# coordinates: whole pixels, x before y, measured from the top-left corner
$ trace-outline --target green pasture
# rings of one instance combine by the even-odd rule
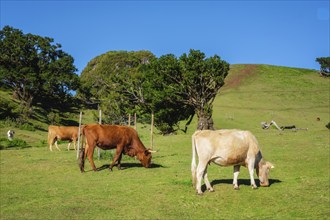
[[[321,78],[315,71],[302,69],[263,65],[232,65],[227,82],[214,102],[213,117],[216,128],[236,128],[251,130],[258,139],[263,156],[276,166],[270,173],[270,187],[260,187],[256,190],[251,189],[247,168],[242,168],[239,178],[240,190],[236,191],[232,187],[233,167],[220,167],[213,164],[208,169],[209,178],[216,192],[211,193],[207,191],[201,196],[197,196],[191,184],[191,136],[196,126],[196,119],[190,126],[187,133],[179,132],[175,135],[162,136],[155,133],[154,140],[154,149],[159,151],[153,155],[153,168],[144,169],[136,159],[124,156],[121,163],[126,169],[118,171],[115,167],[111,173],[106,167],[110,163],[111,153],[102,152],[102,157],[98,161],[95,150],[95,166],[105,168],[98,172],[93,172],[87,160],[84,174],[80,173],[75,150],[66,151],[67,142],[60,143],[61,151],[50,152],[46,143],[47,132],[38,129],[34,131],[16,130],[16,136],[27,142],[30,147],[20,148],[10,148],[0,151],[0,219],[221,219],[328,219],[330,215],[330,177],[329,172],[330,152],[329,148],[330,136],[329,130],[325,127],[329,120],[329,79]],[[289,130],[279,131],[273,127],[267,130],[262,129],[260,123],[264,121],[269,123],[273,119],[279,126],[294,125],[298,128],[308,128],[308,130]],[[139,125],[137,130],[146,147],[150,145],[149,125]],[[10,127],[2,126],[0,130],[1,138],[5,138],[6,132]],[[85,116],[91,121],[91,116]]]

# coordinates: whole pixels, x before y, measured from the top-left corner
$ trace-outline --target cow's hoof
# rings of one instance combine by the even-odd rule
[[[214,192],[216,191],[212,188],[207,190],[210,192]]]
[[[252,189],[258,189],[258,187],[256,186],[252,186]]]
[[[203,194],[202,192],[197,192],[196,194],[200,196],[204,195]]]
[[[239,186],[234,186],[234,190],[239,190]]]

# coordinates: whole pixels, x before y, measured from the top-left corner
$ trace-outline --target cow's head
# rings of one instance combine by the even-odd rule
[[[274,165],[273,165],[269,162],[261,160],[258,165],[256,171],[260,181],[260,186],[265,186],[263,187],[269,186],[269,175],[270,169],[274,168]]]
[[[146,168],[150,168],[151,167],[151,163],[152,153],[155,152],[148,148],[149,149],[147,149],[142,153],[138,154],[138,158],[143,166]]]

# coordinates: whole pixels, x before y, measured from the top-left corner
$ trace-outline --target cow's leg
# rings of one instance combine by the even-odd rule
[[[70,150],[71,142],[70,140],[67,148],[68,148],[68,152]]]
[[[248,168],[250,176],[251,184],[251,185],[253,189],[257,189],[257,188],[254,178],[254,169],[255,159],[249,159],[248,162]]]
[[[234,165],[234,177],[233,181],[234,189],[237,190],[239,189],[238,182],[238,177],[240,170],[240,165],[236,165],[235,167]]]
[[[76,150],[76,139],[74,139],[73,143],[74,141],[74,150]]]
[[[85,157],[83,158],[86,158],[86,153],[88,158],[88,159],[91,165],[93,170],[96,171],[97,171],[95,164],[93,160],[93,154],[94,148],[92,147],[89,149],[86,148],[85,153]],[[90,144],[89,146],[91,146]]]
[[[204,172],[204,177],[203,175],[204,181],[205,183],[207,188],[210,192],[214,192],[214,190],[210,183],[208,179],[207,170],[207,166]]]
[[[59,147],[58,146],[57,141],[56,139],[55,144],[56,148],[60,151],[61,151]]]
[[[86,155],[88,159],[93,170],[96,171],[97,171],[95,164],[93,160],[93,156],[96,143],[97,142],[86,140],[86,144],[84,158],[84,162],[86,158]]]
[[[122,155],[122,150],[123,148],[119,146],[117,146],[116,150],[116,154],[113,160],[113,161],[110,166],[109,169],[112,171],[113,166],[117,163],[115,162],[118,162],[118,166],[120,169],[120,162]]]
[[[54,138],[50,137],[48,139],[49,147],[50,151],[54,151],[52,149],[52,147],[55,142],[56,138],[52,139]]]
[[[52,132],[48,132],[48,138],[49,150],[52,151],[52,146],[54,143],[54,139],[51,133]]]
[[[83,145],[82,148],[80,149],[81,153],[80,151],[79,153],[80,159],[81,157],[80,167],[82,174],[85,170],[84,169],[85,163],[87,156],[87,149],[89,148],[88,145],[87,141],[86,141],[85,145],[85,149]]]
[[[119,171],[120,169],[121,171],[121,165],[122,153],[121,153],[118,159],[117,167]]]
[[[198,164],[196,172],[197,181],[196,182],[196,186],[197,194],[202,195],[203,191],[202,193],[201,187],[202,179],[204,175],[206,167],[207,167],[207,163],[205,163],[201,161]]]

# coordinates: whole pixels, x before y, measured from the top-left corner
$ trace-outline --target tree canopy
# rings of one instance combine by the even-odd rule
[[[74,58],[61,49],[61,45],[57,43],[55,44],[53,39],[48,37],[43,37],[31,34],[25,34],[20,30],[6,25],[0,32],[0,82],[10,87],[13,91],[15,98],[21,101],[26,112],[30,112],[33,105],[39,101],[49,102],[51,100],[55,100],[60,103],[70,96],[70,91],[75,90],[79,87],[79,77],[75,73]]]
[[[78,96],[90,104],[99,104],[103,110],[104,114],[104,121],[107,123],[120,123],[124,121],[128,113],[138,112],[141,116],[143,106],[147,104],[144,97],[145,95],[142,86],[145,80],[144,76],[138,70],[143,63],[148,63],[150,59],[154,57],[152,53],[148,51],[129,52],[125,51],[110,51],[91,60],[81,74],[81,86],[78,92]]]
[[[317,61],[320,65],[320,75],[325,77],[329,77],[330,75],[330,57],[318,57],[320,58],[316,58],[316,63]]]
[[[181,120],[188,117],[192,114],[196,114],[198,119],[198,124],[197,129],[201,130],[208,129],[213,129],[212,110],[212,104],[221,87],[224,85],[224,80],[229,71],[229,64],[221,59],[217,54],[212,57],[206,58],[205,54],[198,50],[191,49],[189,54],[184,54],[177,59],[174,55],[170,54],[162,56],[156,61],[149,66],[152,70],[153,75],[148,78],[155,79],[159,79],[158,82],[154,82],[155,87],[154,90],[163,91],[167,91],[163,95],[165,101],[168,94],[169,99],[169,103],[175,102],[177,106],[181,107],[177,113],[177,114],[181,115]]]
[[[197,50],[190,50],[189,54],[183,54],[179,59],[172,54],[164,55],[158,58],[148,51],[126,52],[128,51],[112,51],[94,58],[88,64],[81,74],[81,88],[78,95],[90,103],[99,103],[108,119],[104,122],[124,121],[128,113],[137,112],[142,117],[154,112],[155,116],[155,126],[164,134],[172,132],[179,128],[178,124],[182,120],[186,120],[190,119],[196,114],[198,118],[198,129],[213,129],[212,112],[212,104],[219,90],[224,84],[224,80],[228,73],[229,69],[229,64],[216,55],[212,57],[206,58],[205,54]]]
[[[173,54],[169,54],[151,60],[149,64],[144,64],[139,70],[144,73],[145,81],[143,84],[143,88],[145,92],[145,99],[148,104],[144,110],[148,112],[154,112],[155,116],[155,126],[165,134],[173,132],[179,128],[179,121],[191,119],[194,114],[194,109],[189,105],[184,102],[186,98],[184,94],[180,92],[181,89],[178,83],[181,77],[181,69],[179,61]]]

